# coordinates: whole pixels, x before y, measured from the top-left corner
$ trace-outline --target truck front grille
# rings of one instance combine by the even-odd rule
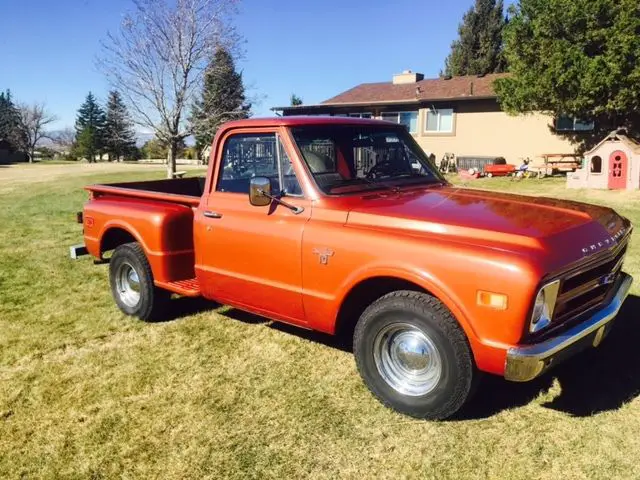
[[[628,243],[628,237],[626,237],[613,249],[601,255],[594,261],[572,270],[561,276],[560,288],[553,319],[553,324],[559,325],[568,322],[601,305],[608,297],[615,285],[621,270]]]

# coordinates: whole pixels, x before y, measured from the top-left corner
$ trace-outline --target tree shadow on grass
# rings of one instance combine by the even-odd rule
[[[485,376],[476,395],[460,413],[457,419],[472,419],[487,418],[503,410],[526,405],[552,387],[554,379],[558,380],[562,392],[557,397],[541,406],[566,413],[578,417],[584,417],[618,409],[623,405],[640,395],[640,323],[640,297],[633,295],[627,298],[619,314],[611,331],[600,347],[584,351],[534,381],[527,383],[515,383],[493,376]]]

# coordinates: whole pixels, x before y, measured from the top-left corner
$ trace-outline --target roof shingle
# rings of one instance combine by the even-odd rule
[[[493,81],[509,74],[489,74],[481,77],[475,76],[462,76],[449,79],[440,78],[422,80],[414,83],[402,84],[395,84],[391,82],[371,83],[363,83],[327,100],[323,101],[321,105],[327,105],[365,103],[370,104],[405,101],[410,102],[445,100],[457,100],[469,98],[494,98],[496,95],[493,89]]]

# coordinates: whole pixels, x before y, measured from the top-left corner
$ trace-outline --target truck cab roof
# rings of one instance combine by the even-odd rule
[[[367,119],[352,117],[305,116],[285,116],[281,117],[275,117],[253,118],[231,121],[224,124],[220,130],[224,131],[237,128],[266,127],[281,127],[279,126],[291,127],[315,125],[372,125],[400,127],[397,123],[373,119]]]

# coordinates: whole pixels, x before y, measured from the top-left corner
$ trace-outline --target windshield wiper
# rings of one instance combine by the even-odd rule
[[[395,193],[401,192],[400,191],[400,187],[396,185],[392,185],[385,182],[376,182],[365,177],[361,177],[357,180],[362,180],[369,185],[390,189]]]
[[[425,175],[413,173],[409,174],[405,174],[399,175],[393,178],[404,179],[411,179],[415,180],[418,179],[422,181],[418,183],[423,183],[438,184],[443,185],[446,183],[436,177],[433,177]]]

